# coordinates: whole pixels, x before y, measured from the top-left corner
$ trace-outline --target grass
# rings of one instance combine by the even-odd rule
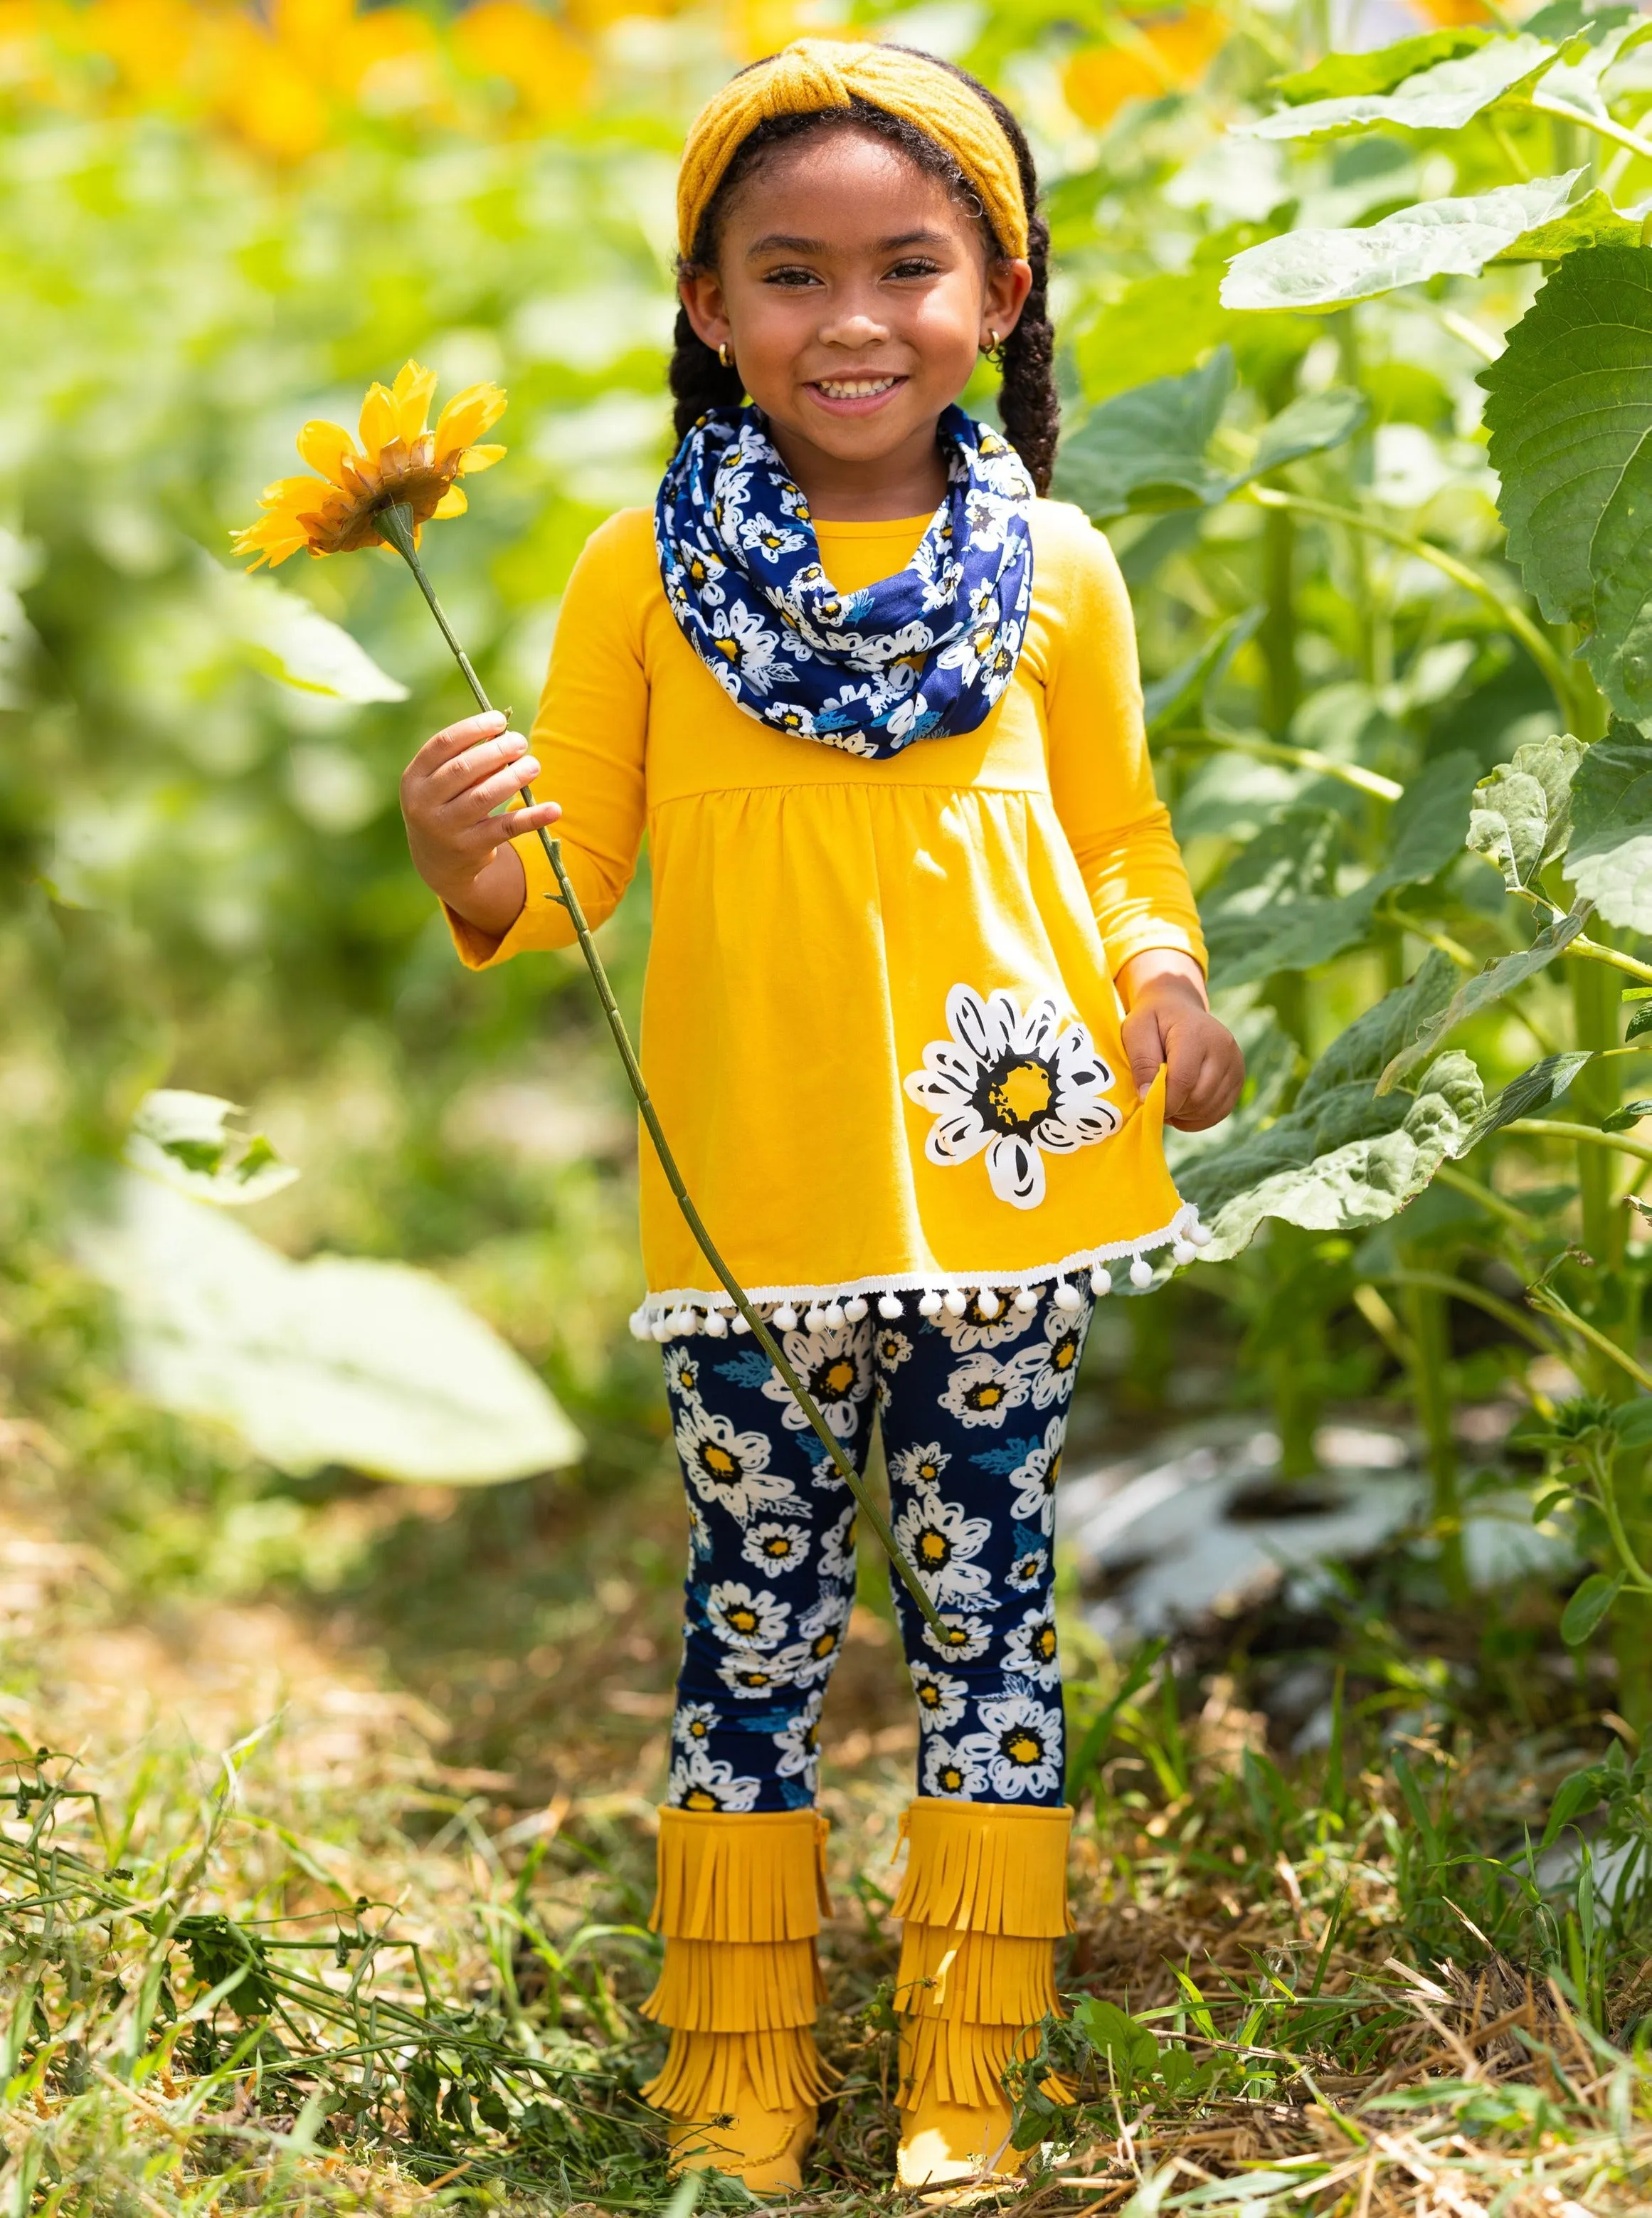
[[[137,1471],[190,1452],[135,1410],[63,1435],[16,1422],[5,1433],[0,2037],[5,2214],[687,2210],[638,2095],[660,2042],[637,2010],[658,1957],[646,1924],[672,1657],[680,1509],[665,1469],[601,1496],[510,1488],[486,1496],[376,1490],[343,1480],[282,1490],[226,1466],[175,1468],[167,1571],[138,1537],[152,1523],[80,1465],[123,1453]],[[1022,2110],[1036,2155],[1024,2211],[1421,2214],[1549,2218],[1643,2211],[1652,2201],[1652,1896],[1646,1881],[1646,1787],[1599,1682],[1557,1640],[1558,1596],[1507,1593],[1471,1622],[1443,1612],[1422,1552],[1390,1555],[1303,1619],[1271,1602],[1121,1671],[1067,1604],[1073,1743],[1088,1762],[1073,1863],[1077,1924],[1061,1979],[1075,2015],[1044,2036],[1084,2098],[1074,2113]],[[832,2004],[820,2035],[842,2075],[800,2209],[839,2215],[891,2207],[894,1844],[914,1739],[887,1609],[869,1576],[827,1712],[826,1787],[837,1914],[824,1942]],[[1333,1694],[1305,1730],[1287,1693],[1308,1667]],[[1578,1825],[1614,1873],[1608,1886],[1578,1875]],[[701,2209],[744,2208],[742,2190],[719,2181],[700,2190]]]

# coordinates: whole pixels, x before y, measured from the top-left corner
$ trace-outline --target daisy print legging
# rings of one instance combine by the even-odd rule
[[[895,1535],[948,1627],[942,1644],[892,1572],[892,1589],[920,1719],[919,1792],[965,1800],[1056,1805],[1063,1799],[1063,1723],[1052,1595],[1053,1494],[1091,1302],[1063,1310],[1047,1288],[1030,1314],[1015,1310],[1006,1291],[996,1318],[981,1317],[972,1298],[962,1316],[919,1317],[916,1295],[902,1298],[903,1317],[782,1335],[785,1352],[858,1469],[863,1467],[874,1409],[880,1412]],[[665,1371],[691,1523],[684,1651],[674,1718],[670,1803],[688,1809],[741,1812],[805,1806],[816,1794],[820,1713],[853,1602],[855,1502],[777,1372],[757,1348],[702,1338],[667,1348]]]

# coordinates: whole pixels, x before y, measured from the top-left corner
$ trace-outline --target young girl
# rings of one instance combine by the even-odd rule
[[[694,124],[678,181],[680,313],[671,375],[680,444],[652,511],[622,512],[593,534],[569,581],[530,751],[495,717],[473,717],[432,737],[403,781],[411,848],[473,969],[572,939],[534,830],[560,819],[565,860],[593,925],[612,914],[649,831],[655,913],[642,1025],[650,1090],[709,1230],[857,1464],[878,1416],[898,1538],[948,1626],[942,1642],[894,1583],[922,1735],[902,1890],[900,2181],[916,2187],[1015,2172],[1001,2072],[1055,1998],[1052,1945],[1067,1929],[1061,1688],[1052,1613],[1052,1490],[1091,1304],[1121,1267],[1146,1286],[1155,1250],[1191,1261],[1199,1231],[1164,1167],[1161,1123],[1202,1129],[1231,1108],[1243,1074],[1234,1042],[1207,1011],[1195,905],[1148,767],[1129,607],[1107,542],[1076,510],[1045,500],[1056,438],[1044,227],[1026,140],[1007,109],[963,71],[905,48],[801,40],[735,77]],[[671,2118],[674,2163],[735,2172],[759,2194],[795,2189],[826,2080],[810,2029],[818,2001],[817,1720],[853,1596],[854,1504],[777,1373],[748,1341],[645,1147],[640,1194],[647,1292],[633,1329],[660,1339],[691,1527],[686,1628],[654,1918],[666,1955],[649,2011],[673,2032],[650,2098]],[[1002,366],[1001,437],[956,405],[981,353]],[[558,798],[520,809],[505,845],[493,812],[538,777]]]

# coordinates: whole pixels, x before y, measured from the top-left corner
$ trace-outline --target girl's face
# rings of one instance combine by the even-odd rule
[[[981,348],[1014,328],[1032,279],[1025,260],[988,263],[980,225],[941,183],[878,135],[846,125],[777,150],[734,191],[722,226],[717,266],[683,278],[682,299],[698,336],[714,348],[727,344],[751,397],[766,413],[783,457],[807,493],[809,474],[835,481],[920,458],[932,467],[936,418],[965,387]]]

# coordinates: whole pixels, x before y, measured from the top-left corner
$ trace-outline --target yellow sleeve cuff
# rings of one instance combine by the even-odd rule
[[[554,875],[541,840],[536,832],[511,841],[523,868],[526,889],[523,907],[504,935],[496,939],[461,917],[445,901],[442,904],[456,951],[466,969],[479,971],[496,967],[525,950],[556,948],[572,944],[576,936],[566,909],[560,905]]]

